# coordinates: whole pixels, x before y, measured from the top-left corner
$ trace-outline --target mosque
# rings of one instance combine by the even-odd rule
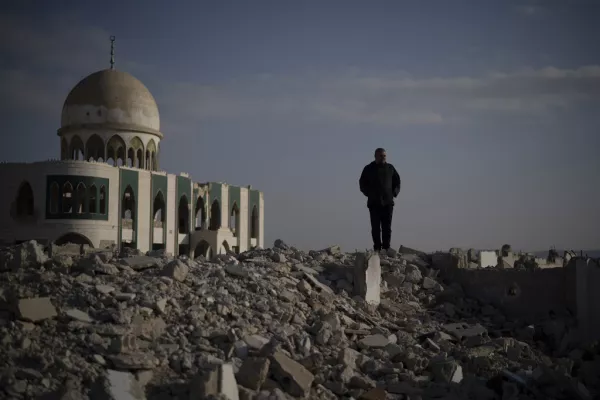
[[[4,191],[0,197],[0,244],[14,244],[33,239],[39,242],[61,244],[69,243],[84,244],[95,248],[118,247],[132,247],[143,251],[163,249],[172,254],[194,257],[245,251],[252,248],[264,246],[264,194],[250,186],[239,187],[217,182],[198,183],[192,180],[188,173],[170,174],[160,170],[160,146],[163,136],[160,127],[159,111],[153,96],[143,83],[128,73],[114,69],[114,37],[111,37],[111,68],[93,73],[82,80],[69,92],[62,109],[61,126],[58,132],[61,159],[29,163],[1,163],[0,168]]]

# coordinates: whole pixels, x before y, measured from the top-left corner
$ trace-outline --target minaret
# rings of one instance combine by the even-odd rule
[[[114,58],[114,48],[115,36],[111,36],[110,38],[111,44],[111,50],[110,69],[113,70],[114,70],[115,59]]]

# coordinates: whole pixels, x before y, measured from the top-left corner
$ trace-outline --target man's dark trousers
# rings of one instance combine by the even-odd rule
[[[369,207],[372,235],[375,250],[379,250],[383,249],[386,250],[390,248],[391,238],[391,228],[393,212],[393,205],[377,205]]]

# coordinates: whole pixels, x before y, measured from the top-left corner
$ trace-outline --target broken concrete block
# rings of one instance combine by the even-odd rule
[[[359,296],[364,299],[368,304],[379,305],[380,301],[381,269],[380,258],[377,254],[365,253],[358,253],[356,257],[354,269],[354,294]]]
[[[211,369],[201,372],[190,381],[190,400],[200,400],[212,395],[219,396],[231,400],[239,400],[239,394],[236,380],[232,364],[211,365]]]
[[[137,271],[156,267],[158,266],[157,259],[153,257],[145,256],[133,256],[122,259],[122,263]]]
[[[85,312],[77,309],[69,309],[65,311],[65,314],[69,319],[85,323],[92,323],[93,321],[89,315]]]
[[[380,334],[376,334],[372,335],[368,335],[358,342],[358,346],[361,348],[384,348],[389,344],[389,340],[384,336]]]
[[[17,310],[18,318],[26,321],[35,322],[56,317],[57,315],[57,310],[51,302],[49,297],[39,297],[41,298],[22,299],[18,301]]]
[[[284,391],[289,394],[296,397],[304,397],[308,395],[314,379],[314,375],[303,366],[281,352],[275,352],[271,357],[271,371],[275,379],[281,386]]]
[[[111,370],[107,370],[105,375],[99,378],[95,385],[93,385],[91,393],[91,398],[95,399],[110,400],[144,400],[146,399],[142,385],[138,381],[133,374],[126,372]]]
[[[401,254],[409,254],[416,255],[420,257],[425,258],[427,257],[427,254],[424,252],[414,249],[401,245],[398,251]]]
[[[429,277],[425,277],[423,280],[423,281],[422,285],[424,289],[429,290],[434,288],[439,284],[435,280]]]
[[[453,359],[448,359],[428,364],[433,376],[435,381],[447,383],[453,382],[454,383],[459,383],[462,381],[463,377],[462,367]]]
[[[459,340],[463,340],[465,338],[476,336],[487,336],[487,329],[479,324],[472,325],[472,326],[465,323],[451,323],[442,325],[442,329]]]
[[[162,272],[163,276],[166,276],[182,283],[187,277],[189,271],[189,267],[179,259],[177,259],[168,263],[164,268]]]
[[[339,351],[337,360],[338,364],[344,365],[345,367],[356,368],[357,366],[357,361],[361,354],[357,351],[353,349],[349,348],[345,348]]]
[[[268,344],[270,340],[262,336],[258,335],[250,335],[243,337],[243,341],[247,344],[249,348],[255,350],[260,351],[264,346]]]
[[[237,380],[240,385],[253,390],[260,390],[267,377],[269,369],[270,363],[269,359],[261,357],[257,358],[248,358],[244,361],[237,374]]]
[[[311,284],[313,288],[321,292],[328,294],[332,294],[334,293],[332,289],[318,280],[313,274],[308,273],[304,272],[304,278]]]
[[[15,263],[13,267],[21,268],[32,267],[38,267],[45,263],[47,259],[43,247],[34,240],[32,240],[21,244],[17,249],[15,253]]]
[[[415,283],[420,283],[423,279],[422,273],[421,272],[417,266],[412,264],[408,264],[405,269],[405,278],[406,282]]]

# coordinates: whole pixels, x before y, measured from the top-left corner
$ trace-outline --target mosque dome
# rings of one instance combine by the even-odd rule
[[[71,90],[64,103],[61,118],[61,128],[57,134],[61,135],[65,131],[82,128],[97,129],[112,129],[139,132],[153,134],[161,138],[159,112],[155,99],[143,83],[129,73],[112,69],[106,69],[91,74],[83,79]]]

